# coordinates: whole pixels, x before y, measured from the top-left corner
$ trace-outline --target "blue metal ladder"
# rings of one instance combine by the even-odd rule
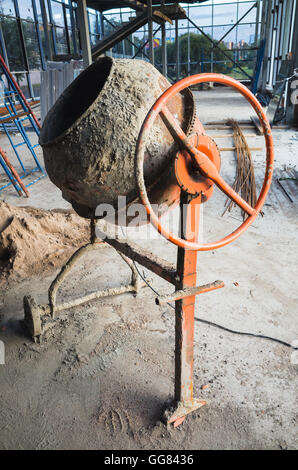
[[[38,143],[33,145],[30,140],[28,132],[33,130],[39,138],[39,130],[33,117],[25,102],[15,86],[14,85],[13,81],[9,80],[10,76],[6,72],[4,68],[1,68],[6,76],[10,90],[5,85],[4,80],[0,76],[0,82],[3,91],[0,91],[0,98],[7,111],[6,115],[0,118],[0,130],[4,131],[13,149],[22,170],[22,174],[20,176],[22,179],[31,174],[36,172],[40,172],[40,176],[24,185],[27,187],[33,184],[45,176],[45,172],[41,165],[35,152],[35,148],[40,145]],[[36,166],[32,169],[26,168],[20,154],[19,147],[26,145],[32,156]],[[18,194],[20,195],[19,186],[13,179],[10,170],[2,159],[0,159],[0,165],[3,167],[4,171],[10,180],[10,182],[0,187],[0,191],[12,184],[15,188]],[[16,143],[12,135],[17,133],[21,138],[21,142]],[[21,112],[17,110],[17,104],[20,104],[22,109]],[[25,122],[30,125],[29,126],[25,126]]]

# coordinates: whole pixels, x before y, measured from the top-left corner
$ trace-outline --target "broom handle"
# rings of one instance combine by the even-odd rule
[[[21,179],[16,171],[10,162],[6,154],[2,148],[0,146],[0,153],[7,166],[8,166],[11,172],[19,184],[26,196],[27,197],[29,197],[29,195],[28,191],[21,180]]]

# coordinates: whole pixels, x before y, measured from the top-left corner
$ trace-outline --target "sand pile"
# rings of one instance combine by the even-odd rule
[[[27,207],[17,207],[4,203],[0,203],[0,284],[12,280],[19,280],[32,275],[48,271],[63,264],[76,248],[89,241],[89,222],[75,214],[73,210],[62,210],[58,209],[49,211]]]

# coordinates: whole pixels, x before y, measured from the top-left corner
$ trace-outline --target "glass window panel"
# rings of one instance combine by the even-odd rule
[[[182,27],[184,28],[179,28],[179,33],[178,31],[179,36],[180,36],[186,33],[187,31],[188,33],[188,28],[186,27]]]
[[[15,77],[23,93],[27,99],[30,98],[30,93],[28,84],[27,73],[22,73],[24,74],[15,74]]]
[[[129,20],[129,18],[135,16],[135,11],[133,10],[122,9],[121,13],[118,18],[119,18],[119,21],[124,22],[130,21]]]
[[[35,3],[37,12],[37,16],[41,18],[41,13],[40,0],[35,0]]]
[[[76,28],[73,35],[73,31],[70,27],[68,30],[68,31],[70,46],[70,53],[74,53],[74,36],[76,41],[77,47],[79,43],[79,38],[78,31]],[[92,37],[91,40],[92,44],[95,44],[92,41]]]
[[[212,6],[204,6],[200,7],[194,7],[190,8],[190,18],[199,26],[210,26],[212,23]]]
[[[254,42],[255,32],[255,23],[251,23],[253,24],[240,24],[237,29],[237,37],[238,41],[236,41],[240,43],[244,42],[248,44],[252,44]]]
[[[239,3],[239,8],[238,17],[239,19],[256,3],[254,2],[248,2],[246,3]],[[241,23],[245,23],[254,22],[256,21],[256,16],[257,8],[253,8],[244,18]]]
[[[144,28],[142,28],[133,34],[133,40],[135,44],[136,49],[135,52],[136,53],[139,48],[144,44]],[[142,57],[143,52],[141,51],[139,51],[137,56],[140,57]]]
[[[119,26],[120,22],[117,20],[116,20],[114,16],[106,19],[104,19],[104,35],[106,36],[114,31],[115,31],[116,27]]]
[[[201,71],[200,62],[198,61],[195,63],[191,63],[190,66],[190,73],[191,75],[199,73],[201,73]]]
[[[71,27],[71,13],[69,9],[70,8],[66,8],[66,18],[68,29],[72,28]]]
[[[41,79],[41,75],[39,70],[35,70],[30,72],[31,85],[32,85],[34,97],[40,97],[40,91]]]
[[[40,0],[35,0],[36,9],[37,13],[38,21],[42,23],[42,15],[41,11]],[[48,21],[49,22],[50,22],[50,18],[49,13],[47,0],[43,0],[45,1],[45,5]]]
[[[128,56],[132,56],[133,52],[133,47],[131,43],[127,40],[124,41],[124,45],[125,55]],[[128,38],[131,40],[131,37]]]
[[[117,26],[121,24],[120,17],[121,16],[117,15],[113,14],[114,15],[104,15],[104,23],[105,27],[111,23]],[[110,28],[112,27],[110,26],[109,26]]]
[[[193,33],[196,34],[198,31],[196,28],[192,27],[190,27],[189,31],[191,32],[189,33]]]
[[[232,77],[237,79],[238,80],[248,80],[248,78],[247,76],[242,70],[235,66],[231,71],[229,74]],[[244,71],[245,69],[246,71],[246,67],[242,66],[244,65],[242,63],[241,65]]]
[[[113,54],[122,54],[123,49],[122,48],[122,43],[117,43],[119,44],[115,44],[112,49]]]
[[[0,106],[4,106],[5,100],[5,88],[6,90],[9,86],[7,80],[7,78],[3,75],[1,76],[0,85]],[[1,46],[0,48],[1,50]]]
[[[47,18],[49,23],[51,22],[50,17],[48,4],[49,3],[47,2],[51,0],[44,0],[45,4],[46,12],[47,14]]]
[[[19,10],[20,17],[24,19],[34,19],[34,15],[33,11],[32,2],[31,0],[22,0],[18,2]]]
[[[39,25],[39,30],[41,39],[42,47],[43,51],[47,51],[46,50],[45,35],[43,25]]]
[[[91,35],[92,34],[97,34],[97,22],[96,15],[94,14],[88,13],[89,21],[89,26]]]
[[[69,36],[70,48],[70,53],[74,53],[74,47],[73,36],[72,31],[70,28],[68,31]]]
[[[35,24],[27,21],[22,21],[22,26],[24,35],[25,43],[29,65],[30,69],[36,69],[40,68],[41,63],[39,45],[36,31]]]
[[[232,26],[229,25],[225,26],[217,26],[213,27],[213,39],[217,41],[221,40],[222,37],[228,32],[231,27]],[[227,45],[232,42],[233,43],[237,42],[236,41],[236,26],[223,40],[223,44]]]
[[[97,35],[91,34],[90,35],[90,41],[92,46],[93,46],[98,42],[98,38]]]
[[[215,25],[219,25],[232,24],[237,22],[237,3],[231,3],[233,4],[223,5],[214,5],[213,14],[213,24]]]
[[[210,36],[211,38],[212,36],[212,27],[203,27],[201,28],[202,30],[205,34]],[[198,32],[197,30],[198,34],[200,34],[199,31]]]
[[[0,0],[0,13],[5,14],[3,15],[15,16],[15,10],[13,0]]]
[[[57,54],[68,54],[67,41],[66,37],[66,33],[65,28],[55,27],[56,36],[56,40]]]
[[[54,1],[51,1],[51,5],[53,21],[55,25],[64,27],[65,26],[64,22],[63,9],[62,5]]]
[[[4,38],[9,64],[11,71],[20,71],[25,69],[25,68],[19,35],[16,19],[12,18],[4,17],[0,17],[1,26]]]
[[[182,20],[180,21],[179,22],[179,29],[184,29],[188,27],[188,21],[186,20]]]

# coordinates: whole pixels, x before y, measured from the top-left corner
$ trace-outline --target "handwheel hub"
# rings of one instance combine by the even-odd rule
[[[195,196],[201,194],[201,201],[206,202],[212,195],[214,187],[214,182],[202,174],[199,169],[195,168],[191,157],[187,151],[184,150],[177,152],[175,159],[175,173],[178,184],[183,191]],[[188,139],[192,146],[206,155],[214,164],[219,172],[220,169],[221,162],[220,153],[218,147],[214,140],[210,137],[206,135],[193,134]]]

